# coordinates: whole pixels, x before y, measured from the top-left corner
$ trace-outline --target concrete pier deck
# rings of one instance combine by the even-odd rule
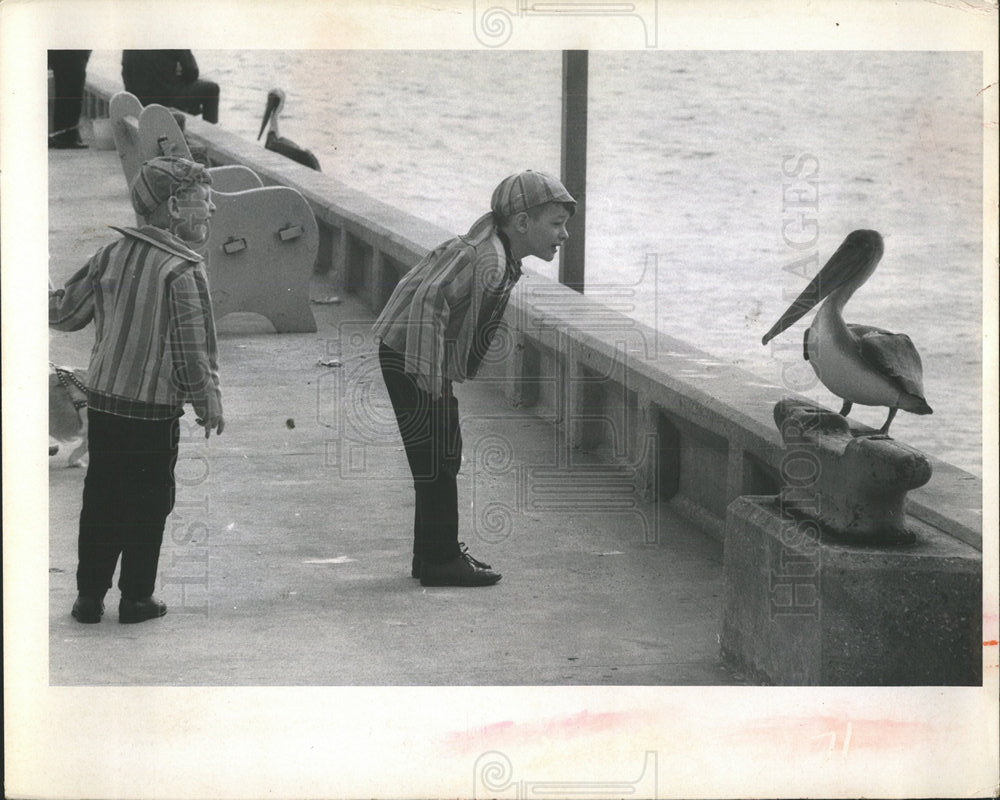
[[[157,593],[171,608],[165,618],[126,627],[117,623],[117,588],[108,592],[106,617],[99,625],[79,625],[68,614],[75,596],[76,537],[84,470],[65,467],[66,447],[49,461],[50,684],[55,685],[315,686],[408,685],[714,685],[746,682],[722,663],[718,637],[723,609],[721,546],[663,506],[533,509],[518,501],[516,475],[533,475],[525,466],[558,465],[562,446],[552,425],[509,405],[489,381],[458,385],[466,460],[460,482],[464,537],[472,553],[504,574],[500,584],[486,589],[424,589],[410,575],[412,488],[367,330],[372,314],[348,295],[338,304],[312,304],[319,330],[314,334],[273,334],[266,320],[250,315],[232,315],[218,322],[226,432],[206,442],[189,409],[183,420],[176,509],[167,523]],[[50,277],[57,287],[101,245],[117,237],[107,226],[134,224],[117,153],[94,150],[49,152]],[[77,333],[50,333],[50,360],[85,368],[93,338],[90,327]],[[515,459],[501,474],[477,475],[474,460],[489,436],[509,444]],[[509,532],[494,536],[474,523],[491,502],[513,508]],[[343,439],[344,419],[368,416],[374,436],[362,447]],[[316,301],[332,291],[317,277],[310,293]],[[574,450],[574,466],[600,465]],[[341,367],[318,365],[335,356]]]

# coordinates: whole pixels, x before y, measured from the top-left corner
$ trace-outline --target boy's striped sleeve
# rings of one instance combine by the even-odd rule
[[[203,268],[183,269],[175,275],[169,285],[170,325],[171,358],[174,379],[181,394],[189,399],[199,418],[221,415],[221,393],[219,387],[216,334],[208,287]]]
[[[61,331],[74,331],[82,329],[94,319],[94,293],[91,272],[92,267],[104,254],[103,249],[68,280],[63,289],[49,290],[49,326]]]

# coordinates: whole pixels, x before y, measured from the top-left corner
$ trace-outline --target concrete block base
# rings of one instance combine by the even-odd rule
[[[980,551],[910,517],[906,520],[917,541],[905,546],[850,545],[825,536],[815,522],[782,514],[776,497],[740,497],[728,507],[724,559],[726,593],[721,641],[724,657],[760,681],[777,685],[982,685],[982,560]]]

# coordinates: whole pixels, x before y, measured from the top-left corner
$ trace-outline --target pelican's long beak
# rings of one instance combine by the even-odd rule
[[[277,109],[281,101],[281,97],[275,91],[269,92],[265,110],[257,140],[260,139],[264,132],[270,119]]]
[[[849,287],[852,292],[868,278],[883,253],[882,237],[878,232],[869,230],[857,230],[849,234],[824,266],[762,339],[762,344],[766,344],[773,338],[795,323],[821,301],[835,291]]]

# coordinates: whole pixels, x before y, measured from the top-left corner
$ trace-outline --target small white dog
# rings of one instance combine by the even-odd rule
[[[59,444],[67,444],[80,439],[80,443],[69,456],[67,466],[72,467],[86,467],[88,462],[88,449],[86,408],[87,404],[86,387],[87,374],[85,370],[60,367],[50,363],[49,384],[49,438],[58,444],[53,445],[50,440],[49,455],[53,455],[59,451]]]

